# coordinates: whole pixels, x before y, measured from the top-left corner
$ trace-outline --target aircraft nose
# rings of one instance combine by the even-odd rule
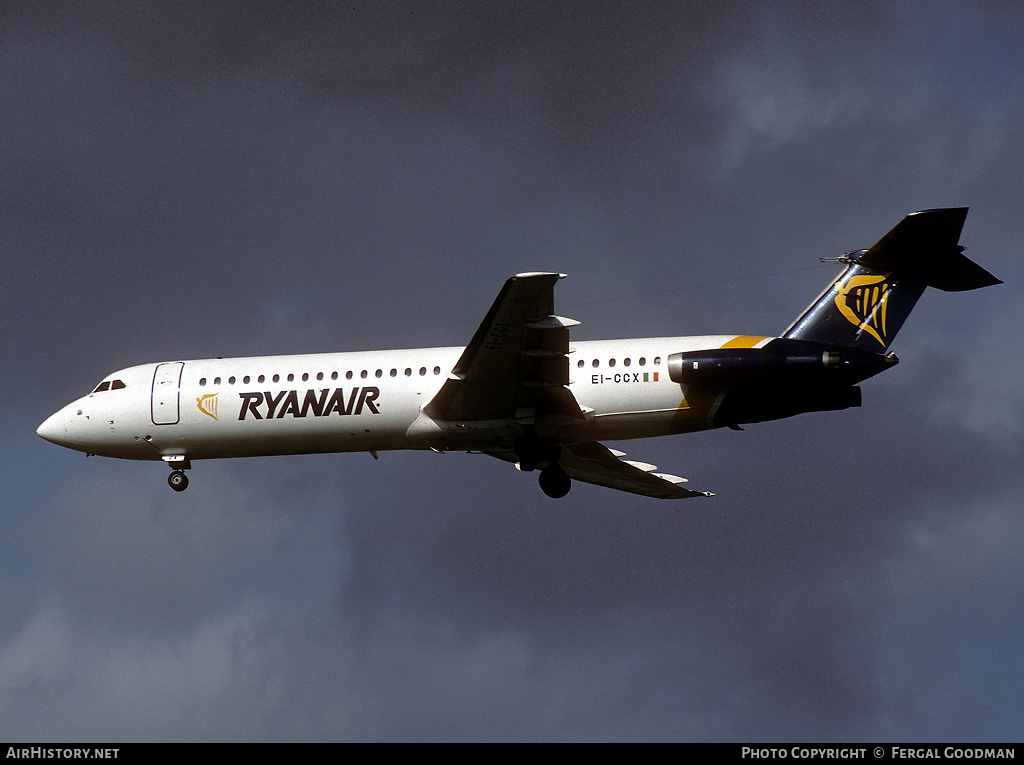
[[[59,412],[52,415],[43,422],[37,429],[37,435],[48,441],[60,445],[67,443],[67,435],[66,418],[63,412]]]

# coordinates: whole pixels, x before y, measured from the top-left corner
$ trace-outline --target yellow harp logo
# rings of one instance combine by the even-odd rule
[[[838,281],[835,286],[838,291],[835,303],[840,312],[850,323],[874,337],[882,346],[886,347],[886,318],[889,294],[891,286],[887,281],[888,275],[861,275],[852,277],[844,284]]]
[[[218,403],[218,394],[207,394],[197,398],[197,406],[200,411],[218,421],[217,411]]]

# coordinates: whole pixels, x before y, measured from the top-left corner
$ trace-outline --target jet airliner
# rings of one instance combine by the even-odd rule
[[[1002,283],[963,254],[959,241],[967,208],[911,212],[869,249],[851,251],[835,259],[844,269],[780,336],[718,335],[573,342],[570,329],[579,323],[555,313],[554,285],[565,274],[530,272],[508,278],[468,344],[462,347],[196,360],[173,360],[130,367],[110,374],[89,393],[49,417],[36,431],[45,440],[92,455],[164,462],[171,468],[168,482],[175,491],[184,491],[193,461],[220,458],[317,453],[410,449],[483,453],[511,463],[521,471],[537,471],[541,488],[550,498],[567,495],[572,479],[650,497],[681,498],[712,495],[685,487],[686,481],[600,443],[684,433],[861,406],[860,383],[898,363],[889,345],[926,287],[959,292]]]

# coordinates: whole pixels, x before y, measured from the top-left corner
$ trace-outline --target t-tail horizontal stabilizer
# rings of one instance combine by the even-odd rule
[[[957,243],[969,208],[952,208],[921,211],[909,214],[869,249],[851,252],[837,259],[848,267],[783,334],[785,338],[837,346],[853,347],[878,353],[887,349],[926,287],[931,287],[945,291],[961,291],[999,284],[999,280],[962,254],[964,248]]]

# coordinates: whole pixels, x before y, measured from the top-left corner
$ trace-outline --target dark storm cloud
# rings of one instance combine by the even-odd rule
[[[3,353],[4,459],[10,471],[0,598],[0,715],[19,738],[144,739],[1004,739],[1015,736],[1022,695],[1005,668],[1019,664],[1021,447],[1018,328],[1021,89],[1018,11],[1001,7],[778,4],[538,4],[313,6],[239,3],[124,6],[21,3],[5,6],[0,62],[2,210]],[[869,245],[912,208],[972,204],[963,239],[973,257],[1009,284],[972,294],[926,294],[894,347],[905,363],[864,386],[864,407],[731,431],[616,445],[719,494],[713,500],[663,504],[580,485],[560,504],[540,496],[532,477],[481,456],[386,453],[200,464],[187,494],[171,497],[153,465],[77,459],[33,437],[37,422],[115,367],[165,358],[465,343],[507,274],[536,268],[569,272],[556,291],[561,313],[584,321],[576,337],[781,331],[836,271],[815,258]]]

